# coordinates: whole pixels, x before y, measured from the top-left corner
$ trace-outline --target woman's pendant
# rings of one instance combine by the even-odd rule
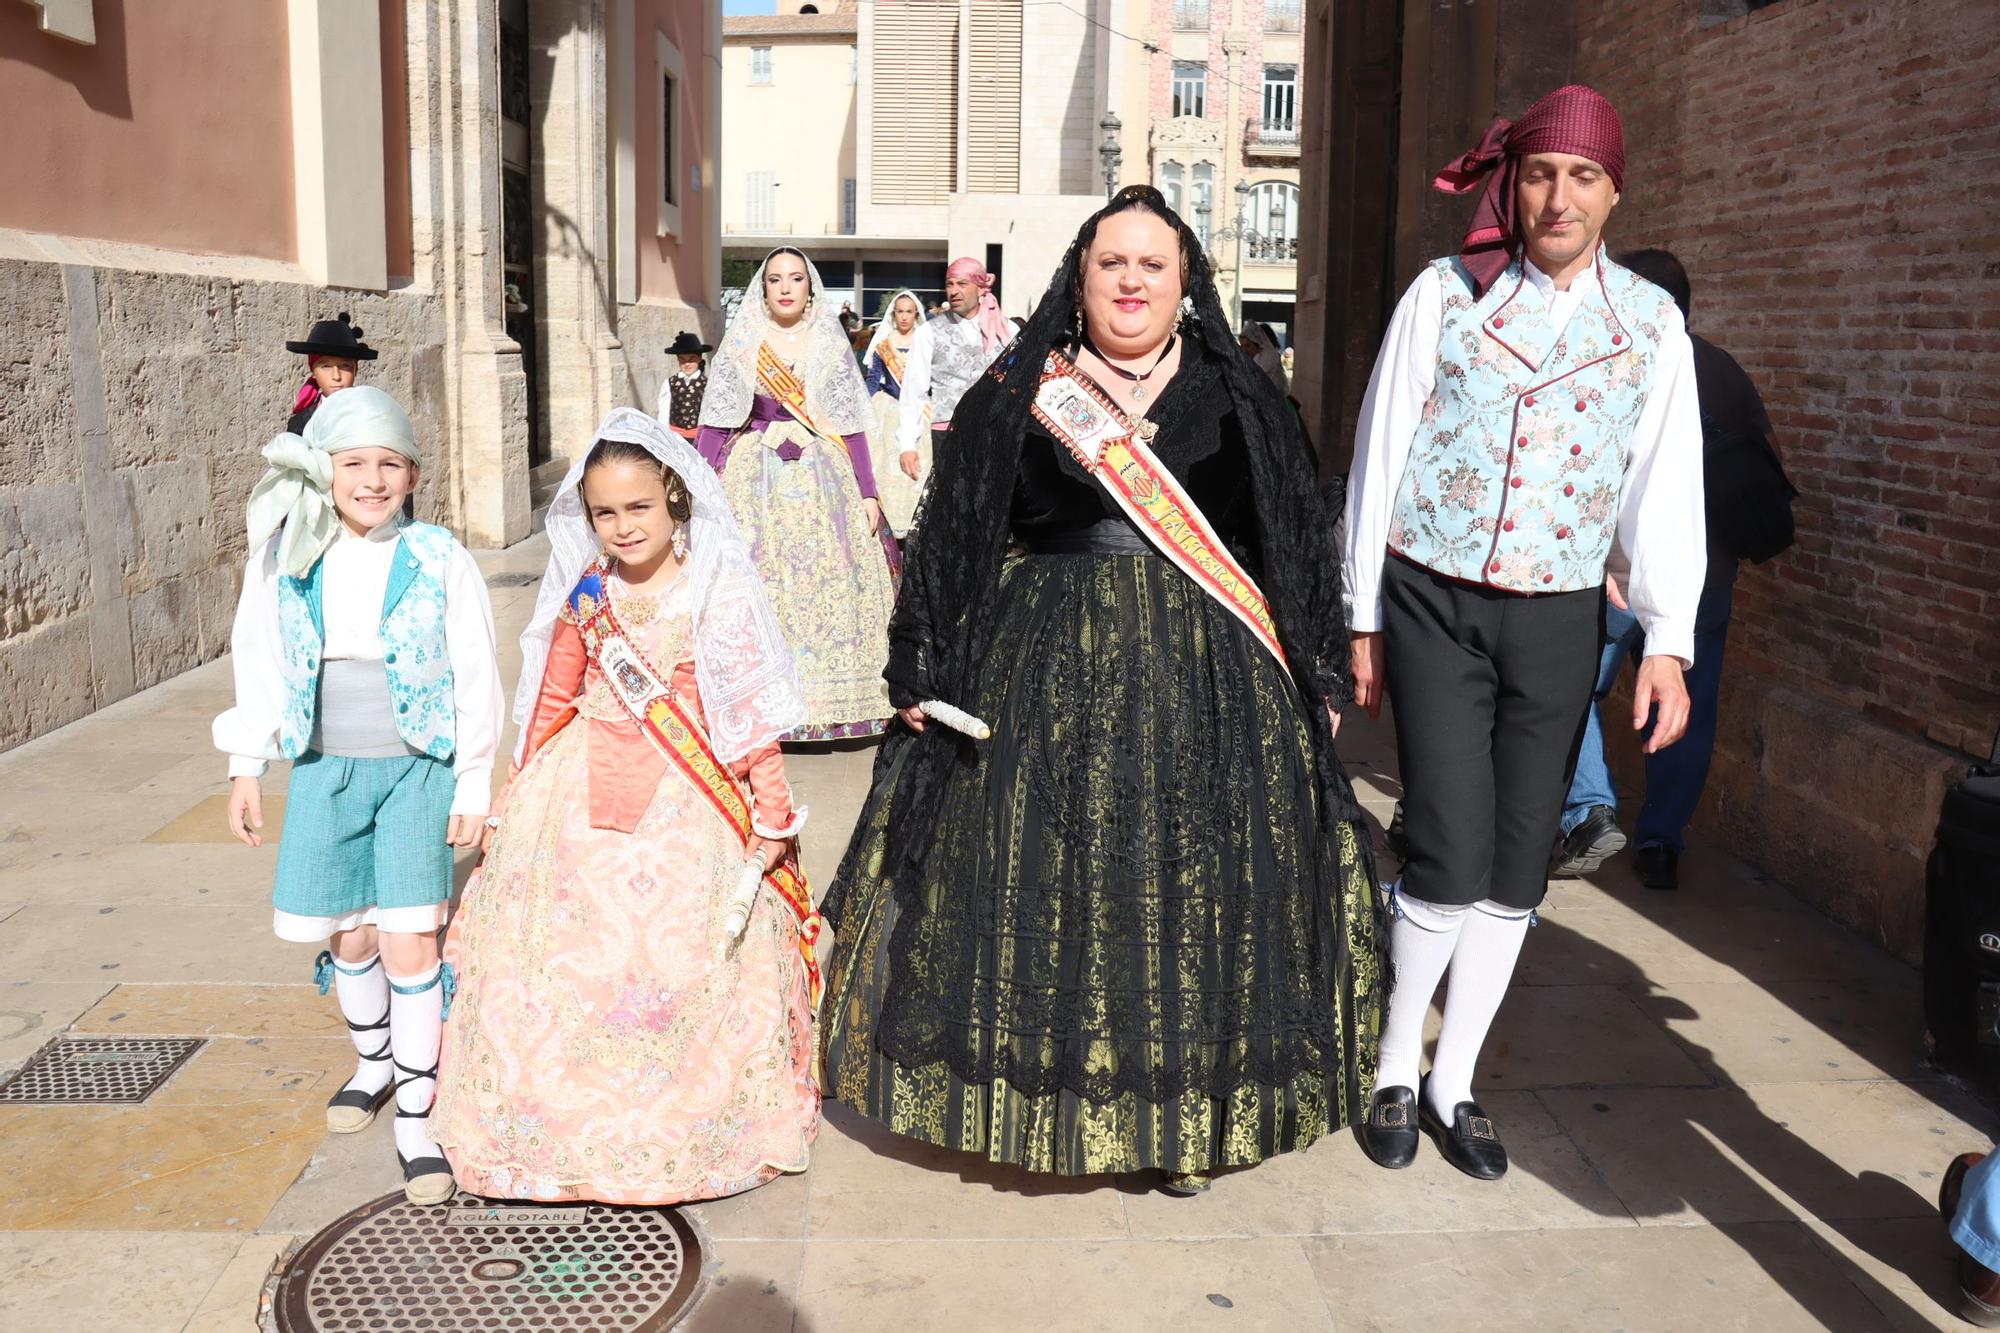
[[[1147,396],[1145,387],[1143,383],[1139,383],[1134,385],[1132,392],[1132,397],[1134,402],[1143,402]]]

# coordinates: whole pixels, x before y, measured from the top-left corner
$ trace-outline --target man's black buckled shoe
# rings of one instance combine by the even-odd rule
[[[1392,1086],[1377,1090],[1372,1098],[1367,1118],[1361,1128],[1362,1144],[1369,1157],[1378,1165],[1390,1169],[1401,1169],[1411,1165],[1418,1147],[1419,1134],[1415,1092],[1407,1086]]]
[[[1474,1101],[1461,1101],[1454,1106],[1451,1125],[1447,1127],[1437,1118],[1426,1097],[1421,1104],[1420,1115],[1423,1128],[1434,1137],[1441,1153],[1451,1164],[1474,1178],[1490,1181],[1500,1179],[1508,1169],[1507,1154],[1493,1122]]]

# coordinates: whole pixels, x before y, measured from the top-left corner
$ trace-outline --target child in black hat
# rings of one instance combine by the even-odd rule
[[[360,341],[363,330],[353,325],[349,313],[342,311],[335,320],[322,320],[315,322],[304,340],[287,340],[287,351],[306,355],[307,375],[297,393],[286,429],[295,434],[302,432],[322,397],[355,384],[360,361],[377,359],[378,352]]]
[[[661,406],[669,428],[686,439],[693,440],[698,430],[700,408],[707,385],[704,356],[712,350],[712,346],[701,341],[694,332],[683,330],[666,350],[678,358],[679,371],[667,379]]]

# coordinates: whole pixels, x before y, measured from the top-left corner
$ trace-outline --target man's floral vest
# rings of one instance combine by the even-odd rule
[[[385,666],[399,734],[410,745],[437,760],[450,760],[455,744],[455,703],[446,634],[446,578],[456,541],[447,529],[423,523],[407,523],[402,530],[386,587],[380,633],[385,646]],[[324,558],[303,577],[279,576],[279,624],[283,643],[286,701],[279,734],[280,753],[290,760],[305,752],[313,736],[324,631],[322,581]]]
[[[1434,382],[1400,487],[1387,539],[1390,550],[1447,577],[1517,592],[1571,591],[1600,586],[1613,542],[1636,422],[1642,412],[1673,305],[1665,291],[1602,257],[1574,281],[1580,299],[1566,327],[1554,329],[1541,295],[1529,289],[1518,257],[1478,301],[1459,259],[1437,260],[1446,298]]]

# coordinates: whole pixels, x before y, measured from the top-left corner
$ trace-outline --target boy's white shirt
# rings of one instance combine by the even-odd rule
[[[491,781],[504,715],[504,699],[497,661],[497,638],[487,587],[470,554],[455,542],[446,575],[446,643],[452,671],[455,710],[453,815],[484,816],[489,810]],[[228,776],[263,776],[270,760],[280,759],[279,735],[286,697],[278,608],[278,572],[275,537],[248,560],[231,640],[237,705],[216,718],[212,733],[216,747],[229,755]],[[361,537],[344,529],[326,553],[321,588],[324,635],[321,660],[382,660],[386,651],[380,637],[381,610],[402,524],[397,518]]]

